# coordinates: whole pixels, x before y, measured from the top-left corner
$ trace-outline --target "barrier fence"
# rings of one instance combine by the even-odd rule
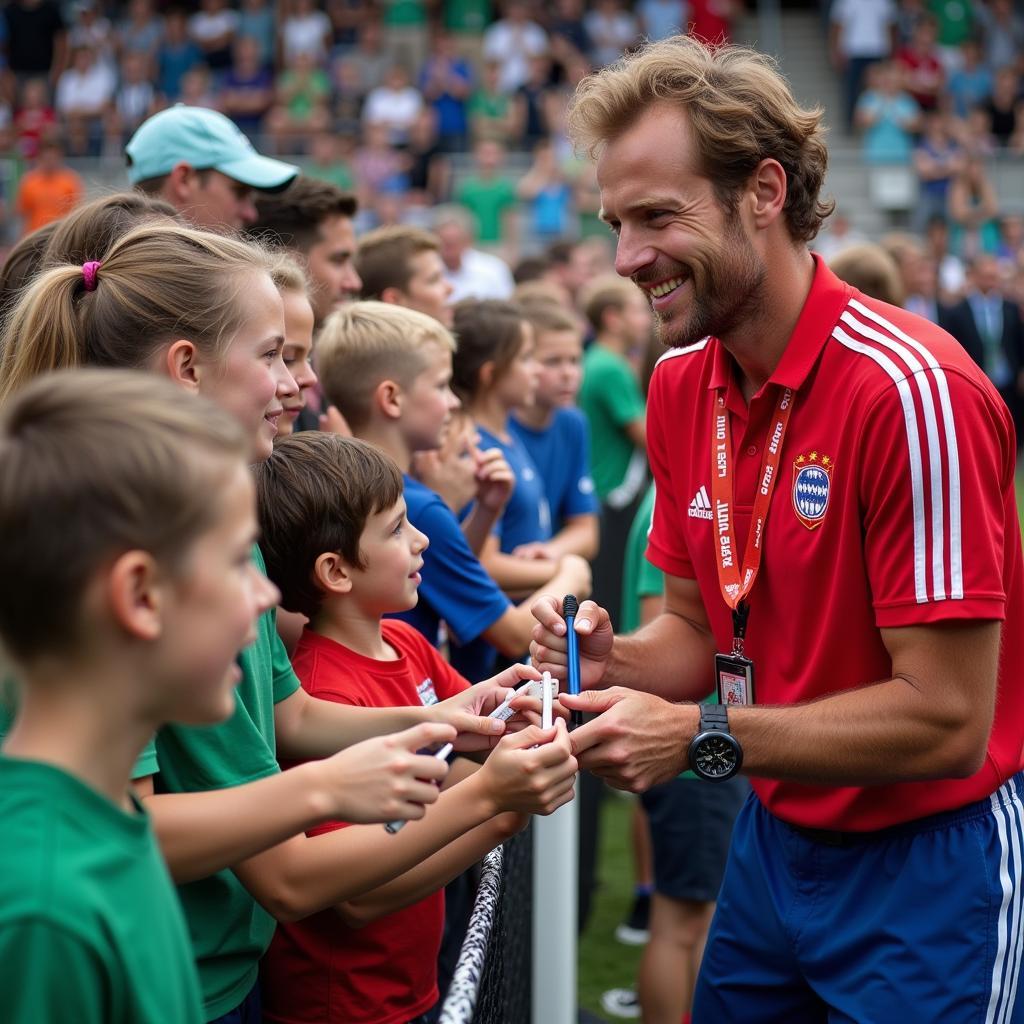
[[[488,854],[485,859],[466,935],[440,1017],[440,1024],[531,1024],[531,978],[533,883],[533,826]]]

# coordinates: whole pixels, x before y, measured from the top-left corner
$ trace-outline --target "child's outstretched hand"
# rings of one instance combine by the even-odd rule
[[[463,754],[490,749],[507,730],[507,722],[487,716],[510,695],[512,689],[528,679],[540,678],[540,674],[528,666],[516,665],[489,680],[468,687],[460,693],[424,709],[430,720],[452,725],[458,734],[454,742],[455,749]]]
[[[425,813],[425,806],[436,801],[439,793],[438,785],[447,774],[448,766],[443,760],[416,752],[425,748],[432,748],[454,740],[455,728],[441,723],[424,723],[399,733],[369,739],[353,745],[326,759],[316,762],[329,807],[324,817],[356,823],[370,823],[420,819]]]
[[[558,719],[552,729],[543,730],[533,725],[501,740],[478,772],[494,805],[495,813],[507,812],[549,814],[573,798],[575,777],[578,767],[571,751],[569,737],[564,720]]]

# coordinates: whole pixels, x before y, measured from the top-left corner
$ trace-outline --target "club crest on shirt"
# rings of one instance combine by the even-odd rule
[[[821,525],[828,507],[835,461],[813,449],[808,453],[799,455],[793,462],[793,482],[792,495],[793,507],[797,517],[804,526],[811,530]]]
[[[417,691],[423,705],[428,706],[439,703],[431,677],[426,677],[417,687]]]

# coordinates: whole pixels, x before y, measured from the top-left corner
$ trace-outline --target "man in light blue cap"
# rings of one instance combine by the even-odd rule
[[[222,114],[209,109],[179,104],[154,115],[141,124],[125,147],[129,179],[132,185],[146,193],[166,200],[197,227],[215,230],[239,230],[257,221],[254,192],[277,192],[287,187],[300,172],[297,166],[260,155],[234,123]]]

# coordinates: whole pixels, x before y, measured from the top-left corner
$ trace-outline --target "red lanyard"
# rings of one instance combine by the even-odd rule
[[[747,612],[746,599],[753,587],[761,562],[765,525],[774,488],[778,478],[783,444],[794,402],[792,391],[786,387],[782,392],[765,443],[760,479],[753,506],[753,515],[741,569],[739,564],[735,530],[733,463],[730,417],[726,406],[724,388],[718,391],[712,417],[711,452],[712,496],[719,581],[724,600],[733,611],[734,631],[736,639],[742,642]]]

